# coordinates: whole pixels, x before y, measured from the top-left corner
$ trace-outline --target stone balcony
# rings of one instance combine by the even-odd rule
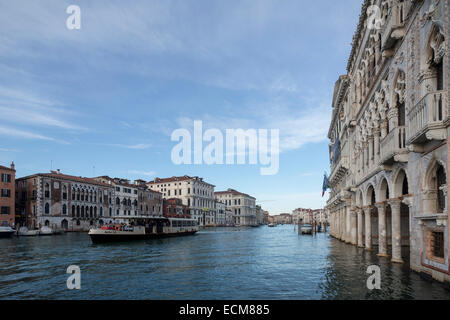
[[[406,162],[408,155],[407,156],[408,150],[406,147],[406,127],[400,126],[395,128],[387,135],[381,140],[380,147],[380,163],[384,165],[389,165],[395,162]]]
[[[331,185],[333,185],[343,177],[349,168],[349,158],[346,156],[340,156],[339,160],[334,166],[329,178]]]
[[[425,95],[411,110],[408,114],[409,126],[408,136],[409,138],[407,142],[409,144],[419,145],[428,141],[429,140],[441,140],[446,139],[446,131],[444,122],[448,116],[448,109],[447,94],[445,90],[441,90],[443,91],[431,92]]]
[[[394,46],[396,42],[404,37],[406,33],[405,23],[398,23],[396,15],[392,12],[387,19],[387,20],[383,26],[381,31],[382,37],[382,41],[383,55],[385,56],[389,56],[390,49]]]

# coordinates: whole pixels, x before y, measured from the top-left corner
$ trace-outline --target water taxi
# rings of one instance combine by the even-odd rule
[[[21,226],[17,232],[17,235],[20,236],[35,236],[39,235],[39,230],[29,230],[26,226]]]
[[[116,223],[102,226],[101,228],[97,228],[91,229],[88,233],[93,243],[117,242],[168,237],[194,235],[198,230],[197,220],[193,219],[179,218],[151,217],[147,217],[143,218],[130,218],[128,223]]]
[[[39,229],[39,234],[40,236],[53,235],[54,233],[53,229],[47,226],[44,226]]]
[[[304,234],[312,234],[313,229],[311,224],[302,224],[300,227],[301,233]]]
[[[0,238],[9,238],[13,236],[16,232],[17,231],[13,229],[9,226],[0,226]]]

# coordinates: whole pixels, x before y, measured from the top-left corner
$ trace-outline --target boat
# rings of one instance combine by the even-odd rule
[[[140,240],[159,238],[181,236],[194,235],[199,229],[196,219],[178,218],[152,217],[141,217],[139,218],[128,218],[129,222],[127,223],[116,223],[105,225],[100,228],[94,228],[89,230],[89,235],[93,243],[118,242]]]
[[[48,235],[53,235],[53,229],[49,228],[51,227],[44,226],[42,227],[41,227],[39,231],[39,235],[43,236]]]
[[[0,226],[0,238],[9,238],[16,233],[16,230],[15,230],[9,226]]]
[[[276,226],[272,223],[271,223],[267,226],[270,227],[274,227]]]
[[[300,227],[301,233],[304,234],[312,234],[312,225],[310,224],[302,224]]]
[[[20,227],[17,233],[18,236],[35,236],[39,235],[39,230],[29,230],[27,227],[23,226],[21,227]]]

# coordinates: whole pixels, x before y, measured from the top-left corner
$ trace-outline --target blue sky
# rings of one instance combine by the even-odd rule
[[[345,70],[352,38],[360,12],[361,1],[242,0],[116,1],[44,1],[0,0],[0,164],[5,165],[15,161],[18,176],[49,171],[51,165],[65,173],[81,176],[106,175],[146,180],[184,174],[201,176],[221,190],[231,187],[255,196],[261,205],[272,214],[292,211],[298,207],[322,207],[327,197],[321,198],[321,189],[324,170],[329,171],[327,132],[331,114],[331,102],[334,83]],[[177,144],[170,140],[171,132],[178,128],[190,128],[195,120],[202,120],[205,127],[223,130],[242,128],[280,129],[280,169],[276,176],[260,176],[260,165],[174,165],[171,161],[171,149]],[[66,29],[66,7],[76,3],[81,9],[81,30]]]

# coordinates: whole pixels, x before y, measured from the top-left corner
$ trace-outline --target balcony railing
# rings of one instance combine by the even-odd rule
[[[448,108],[446,92],[447,91],[443,90],[426,94],[411,110],[408,114],[409,122],[409,138],[408,143],[418,144],[432,139],[441,140],[445,138],[445,129],[443,125],[444,120],[448,117]]]
[[[405,154],[407,153],[406,142],[406,129],[403,125],[395,128],[382,140],[380,144],[380,161],[382,164],[386,164],[390,162],[398,161],[400,159],[396,159],[396,155]]]

